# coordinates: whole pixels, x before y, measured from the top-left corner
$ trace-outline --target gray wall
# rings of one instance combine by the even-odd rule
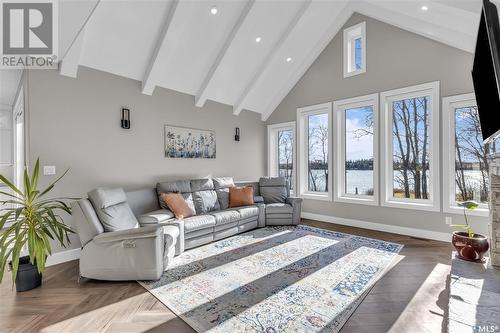
[[[366,21],[367,45],[367,73],[343,79],[342,56],[343,50],[341,30],[325,49],[288,95],[269,118],[266,124],[272,124],[296,120],[296,109],[299,107],[370,94],[432,81],[440,81],[441,96],[447,96],[473,92],[470,72],[473,58],[470,54],[356,13],[349,19],[344,28]],[[345,204],[311,200],[304,200],[304,211],[319,214],[401,226],[419,228],[449,233],[450,229],[444,222],[445,214],[403,209],[386,208],[352,204]],[[487,218],[473,218],[473,226],[477,227],[477,232],[487,233]],[[461,223],[463,220],[461,216],[453,216],[454,223]]]
[[[90,190],[98,186],[118,186],[130,189],[152,186],[158,181],[163,180],[211,176],[232,176],[238,180],[256,180],[265,173],[265,125],[261,122],[259,113],[244,112],[239,116],[233,116],[230,106],[209,102],[202,108],[195,107],[193,96],[160,88],[156,89],[152,97],[140,93],[140,82],[94,70],[81,67],[77,79],[60,76],[57,71],[45,70],[32,70],[29,74],[29,149],[31,166],[39,156],[43,165],[56,165],[58,176],[68,167],[69,173],[56,188],[52,195],[76,196],[81,198]],[[216,130],[217,159],[168,159],[164,157],[164,124]],[[120,129],[120,110],[122,106],[130,107],[132,124],[130,130]],[[234,127],[241,127],[241,142],[234,142]],[[41,180],[43,185],[55,178],[44,175]],[[74,241],[71,247],[78,247],[80,242]]]

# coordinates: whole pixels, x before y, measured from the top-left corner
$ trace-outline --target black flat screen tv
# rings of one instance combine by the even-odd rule
[[[486,141],[493,137],[496,137],[500,129],[500,87],[499,83],[500,73],[500,56],[499,52],[500,44],[500,30],[498,12],[496,6],[488,0],[483,0],[483,6],[477,38],[472,74],[473,82],[480,120],[483,139]]]

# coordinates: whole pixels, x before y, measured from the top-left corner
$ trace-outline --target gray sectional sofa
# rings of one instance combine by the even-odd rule
[[[156,188],[151,188],[125,192],[120,189],[99,189],[89,192],[88,198],[72,203],[75,224],[82,244],[80,264],[80,276],[94,279],[109,280],[158,279],[167,267],[174,254],[179,254],[186,250],[259,227],[270,225],[297,225],[300,221],[302,199],[289,197],[289,188],[284,178],[261,178],[259,182],[234,182],[230,176],[221,178],[185,180],[158,183]],[[181,193],[194,215],[179,221],[159,198],[159,193],[176,192]],[[254,190],[254,205],[229,208],[229,189],[233,186],[252,186]]]

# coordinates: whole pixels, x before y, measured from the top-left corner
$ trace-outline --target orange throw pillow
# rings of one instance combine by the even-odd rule
[[[183,197],[181,193],[161,193],[160,197],[165,203],[169,209],[170,209],[177,219],[187,218],[193,215],[192,209],[188,206]]]
[[[253,196],[254,188],[251,186],[248,186],[244,187],[230,187],[229,190],[229,207],[235,207],[253,205],[254,203]]]

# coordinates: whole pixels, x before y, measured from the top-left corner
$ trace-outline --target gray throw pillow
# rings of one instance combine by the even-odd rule
[[[193,192],[193,199],[197,215],[198,214],[204,214],[216,210],[220,210],[220,205],[218,199],[217,194],[215,190],[205,190],[203,191],[197,191]]]

